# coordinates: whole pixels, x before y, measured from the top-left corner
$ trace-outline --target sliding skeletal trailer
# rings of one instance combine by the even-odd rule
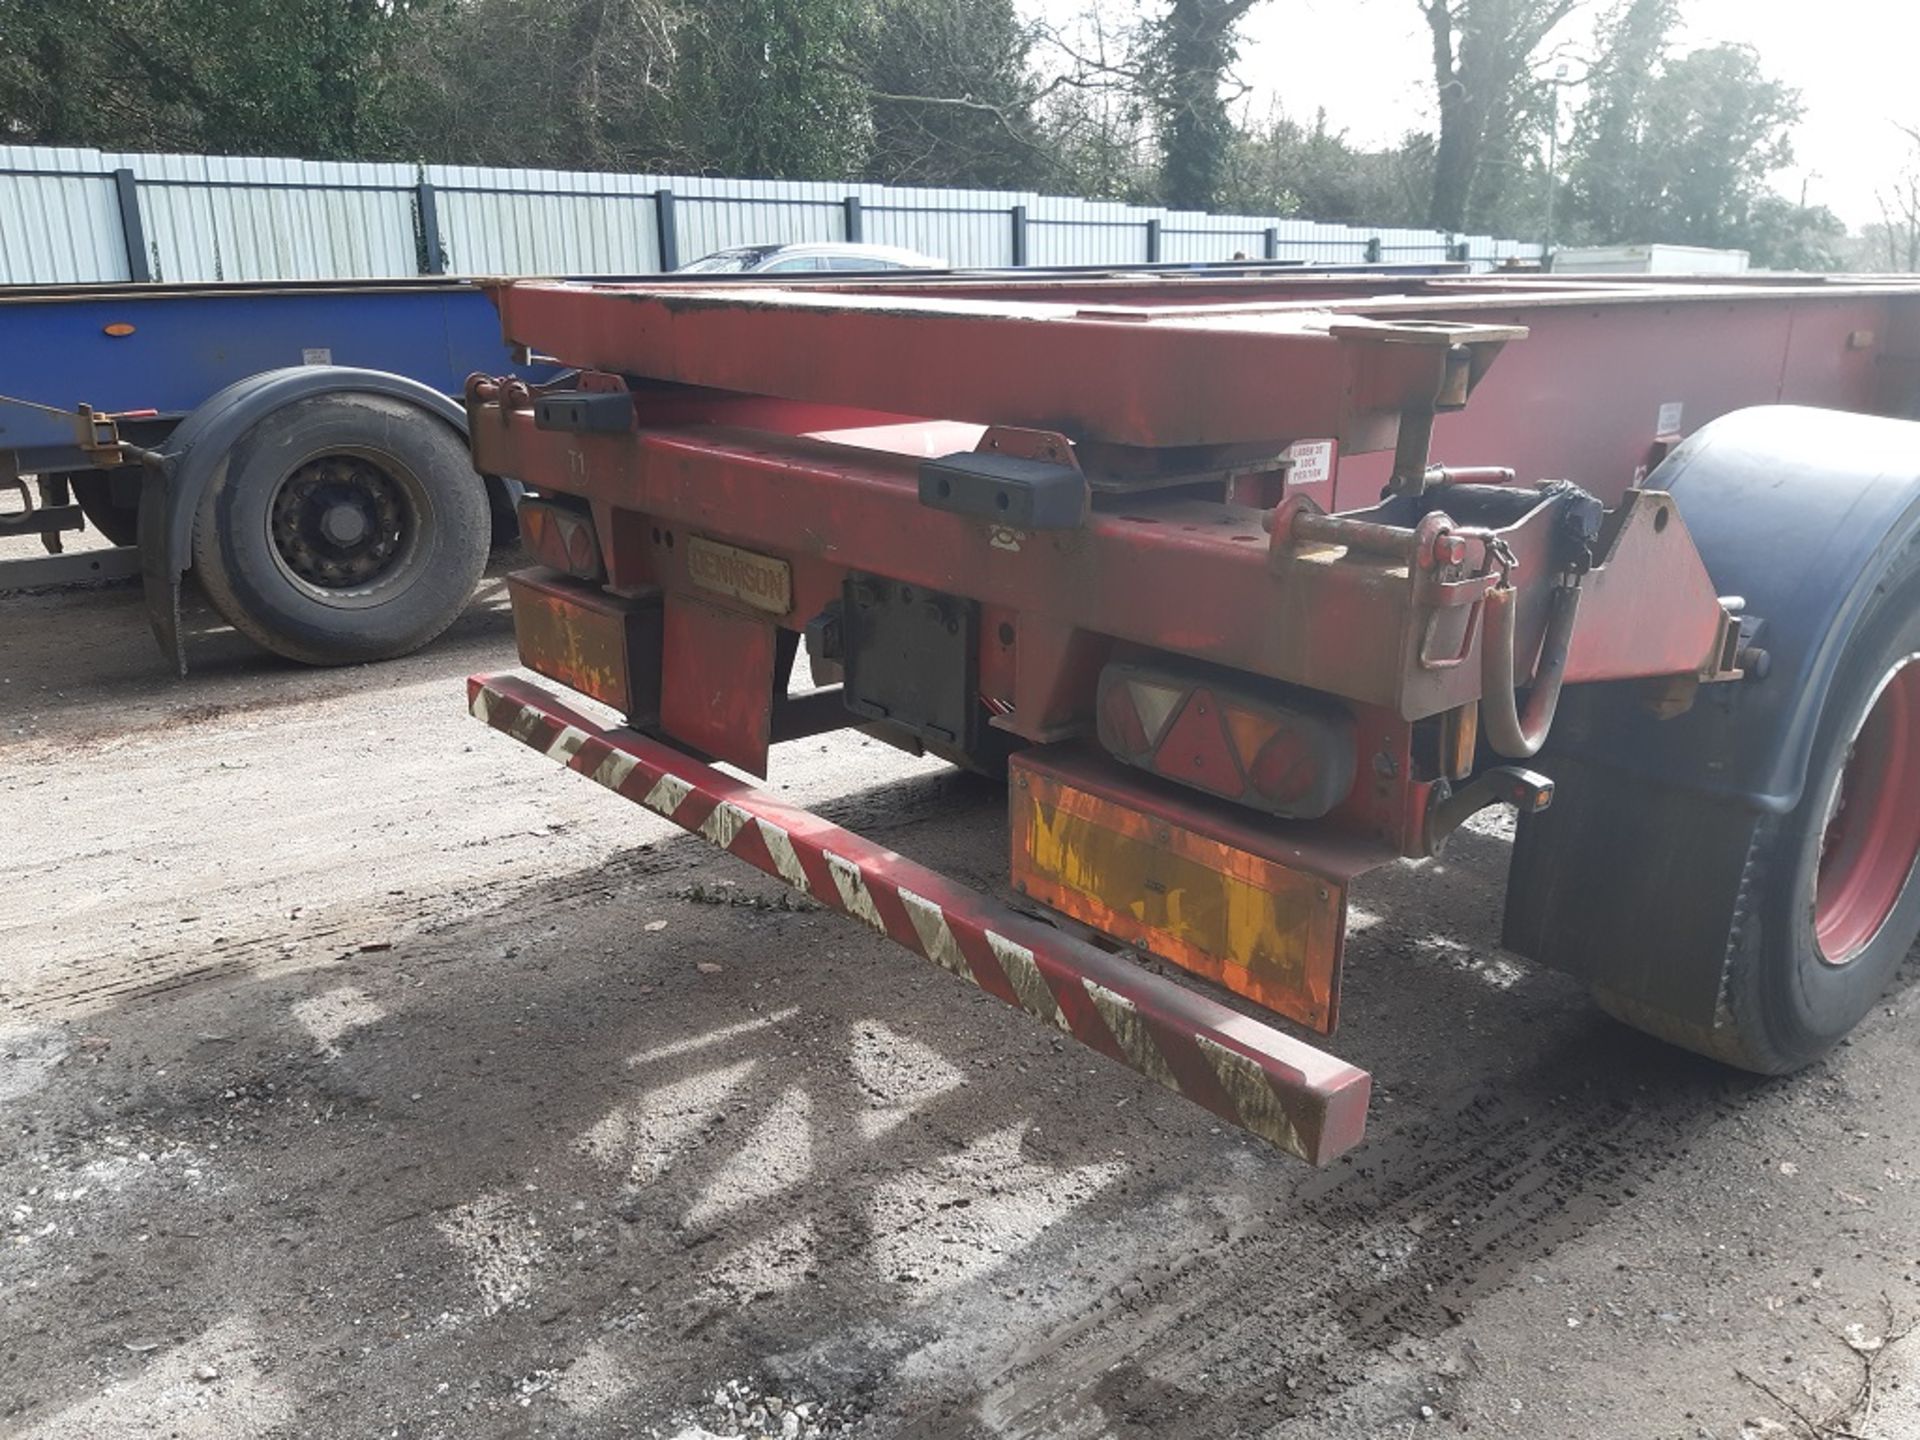
[[[625,717],[605,728],[527,682],[477,677],[475,714],[1116,1059],[1316,1163],[1358,1142],[1366,1079],[1307,1044],[1107,952],[1157,955],[1321,1035],[1337,1023],[1348,888],[1370,868],[1433,855],[1472,813],[1502,803],[1520,810],[1504,930],[1512,949],[1575,974],[1628,1022],[1755,1071],[1792,1070],[1834,1044],[1869,1010],[1920,927],[1920,285],[1770,278],[1704,283],[1345,274],[1324,276],[957,276],[785,288],[501,282],[494,290],[508,341],[578,372],[549,388],[475,375],[465,394],[476,469],[535,486],[520,523],[540,567],[510,582],[522,662]],[[1008,779],[1011,903],[971,894],[712,768],[766,775],[777,742],[849,725]],[[789,690],[802,644],[819,690]]]

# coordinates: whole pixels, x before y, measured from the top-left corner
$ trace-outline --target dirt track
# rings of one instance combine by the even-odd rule
[[[781,889],[464,717],[462,675],[505,663],[511,643],[497,586],[426,655],[373,670],[310,673],[265,659],[230,633],[198,637],[194,679],[176,683],[153,653],[132,591],[0,599],[0,1120],[0,1435],[29,1437],[640,1436],[738,1432],[727,1411],[780,1435],[778,1398],[810,1407],[788,1429],[860,1437],[1673,1437],[1799,1434],[1857,1393],[1867,1362],[1848,1348],[1920,1313],[1920,1000],[1909,977],[1849,1046],[1802,1078],[1762,1084],[1665,1050],[1601,1019],[1573,985],[1521,967],[1494,946],[1505,842],[1472,833],[1443,864],[1386,874],[1361,891],[1337,1049],[1377,1075],[1372,1141],[1346,1164],[1310,1173],[829,915],[788,909]],[[1005,848],[994,789],[853,738],[777,751],[775,780],[857,829],[987,887]],[[1875,1355],[1872,1415],[1847,1427],[1880,1440],[1920,1437],[1920,1336]]]

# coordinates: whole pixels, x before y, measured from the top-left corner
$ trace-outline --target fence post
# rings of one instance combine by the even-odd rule
[[[1026,205],[1017,204],[1010,207],[1011,239],[1011,264],[1016,267],[1028,266],[1028,214]]]
[[[1280,239],[1278,227],[1268,227],[1264,230],[1263,239],[1263,254],[1265,259],[1270,261],[1279,259]]]
[[[420,258],[422,274],[429,275],[445,274],[445,261],[438,221],[436,191],[431,182],[421,179],[416,186],[416,203],[422,241]]]
[[[846,241],[859,244],[864,238],[862,202],[858,195],[849,194],[843,200],[845,237]]]
[[[135,282],[150,282],[153,277],[138,195],[137,183],[133,171],[128,168],[119,168],[113,173],[130,279]]]
[[[1151,218],[1146,221],[1146,233],[1147,263],[1158,263],[1161,257],[1161,221],[1156,218]]]
[[[659,268],[663,273],[679,268],[674,196],[670,189],[662,188],[654,192]]]

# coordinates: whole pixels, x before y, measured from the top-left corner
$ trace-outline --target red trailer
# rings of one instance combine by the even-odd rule
[[[1336,1027],[1348,886],[1371,867],[1435,854],[1476,810],[1519,808],[1504,933],[1511,949],[1585,979],[1602,1006],[1632,1024],[1757,1072],[1796,1069],[1838,1042],[1880,996],[1920,921],[1920,284],[1793,277],[1708,281],[1272,273],[1263,275],[950,276],[786,287],[503,282],[493,288],[509,342],[578,369],[550,388],[476,375],[465,392],[476,468],[537,487],[520,520],[539,567],[511,579],[524,665],[618,714],[605,722],[541,686],[501,675],[470,683],[475,715],[1283,1149],[1322,1163],[1361,1139],[1369,1080],[1301,1037],[1135,963],[1128,951],[1159,956],[1321,1036]],[[775,744],[847,725],[1008,779],[1011,895],[984,897],[776,799],[738,775],[766,776]],[[802,645],[815,689],[791,688]]]

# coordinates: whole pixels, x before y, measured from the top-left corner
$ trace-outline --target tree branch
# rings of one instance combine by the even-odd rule
[[[1003,107],[965,97],[917,95],[882,91],[868,87],[869,98],[874,101],[959,110],[992,116],[1007,136],[1017,144],[1045,160],[1054,171],[1062,168],[1057,157],[1046,147],[1025,134]],[[1055,87],[1050,84],[1034,96],[1037,100],[1052,92]]]

